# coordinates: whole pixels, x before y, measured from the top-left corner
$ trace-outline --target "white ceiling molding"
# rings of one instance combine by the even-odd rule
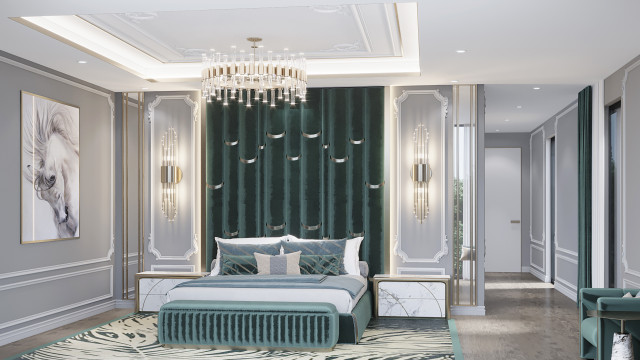
[[[352,5],[334,12],[322,11],[308,11],[309,7],[271,8],[245,10],[203,11],[196,12],[190,11],[83,15],[43,16],[27,16],[13,19],[19,22],[146,80],[164,82],[197,80],[201,75],[201,55],[203,50],[215,47],[218,51],[227,52],[231,45],[237,45],[241,50],[247,43],[240,35],[224,37],[213,40],[209,24],[213,21],[221,28],[233,27],[234,16],[226,16],[232,12],[245,11],[267,13],[263,16],[267,22],[258,20],[255,25],[246,25],[248,32],[253,26],[265,40],[265,48],[277,52],[286,47],[296,52],[303,52],[308,61],[308,77],[327,77],[341,75],[376,75],[393,74],[416,75],[420,74],[419,57],[417,3],[403,3],[399,4],[368,4]],[[305,28],[292,30],[289,25],[277,25],[286,22],[272,21],[274,16],[285,16],[294,18],[298,17],[308,24]],[[280,34],[295,31],[297,35],[285,41]],[[323,38],[309,41],[313,34],[323,31]],[[275,47],[271,46],[284,41],[292,42],[289,46]],[[342,11],[349,12],[352,16],[342,16]],[[275,33],[269,39],[270,32]]]

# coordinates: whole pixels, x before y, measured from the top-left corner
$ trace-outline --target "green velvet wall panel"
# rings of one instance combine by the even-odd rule
[[[207,185],[206,208],[206,246],[208,267],[216,252],[214,238],[277,236],[290,234],[303,238],[328,238],[335,239],[366,236],[361,248],[361,259],[369,262],[372,273],[384,272],[384,89],[380,87],[365,88],[314,88],[308,90],[306,103],[293,106],[282,103],[273,108],[266,104],[255,104],[250,108],[233,102],[227,107],[216,101],[207,104],[206,175]]]

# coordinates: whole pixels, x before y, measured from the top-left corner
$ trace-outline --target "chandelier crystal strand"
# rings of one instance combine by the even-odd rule
[[[306,60],[303,53],[296,55],[291,53],[285,48],[282,54],[275,54],[271,51],[267,52],[265,57],[263,46],[255,45],[263,39],[253,37],[246,39],[252,43],[252,50],[247,57],[242,49],[238,52],[235,46],[232,46],[230,54],[222,54],[212,49],[209,56],[203,53],[202,60],[203,65],[202,76],[202,95],[208,102],[215,101],[222,101],[224,105],[228,105],[230,100],[240,103],[246,102],[247,109],[251,107],[252,103],[263,103],[275,107],[276,99],[295,105],[297,100],[304,102],[307,88]]]

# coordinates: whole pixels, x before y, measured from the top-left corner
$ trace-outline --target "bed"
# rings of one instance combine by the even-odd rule
[[[288,303],[290,308],[296,308],[296,304],[329,304],[338,314],[337,343],[358,343],[372,316],[372,296],[368,286],[366,263],[360,262],[357,254],[362,238],[337,240],[305,240],[292,237],[283,238],[231,239],[216,239],[219,248],[212,269],[212,275],[180,284],[166,295],[170,303],[196,301],[202,303],[206,301],[226,308],[236,302],[245,306],[247,301],[255,303],[262,309],[281,308],[280,304]],[[269,273],[269,269],[273,270],[280,266],[272,264],[282,257],[292,273]],[[272,261],[267,266],[260,267],[259,261]],[[270,259],[259,258],[259,254]]]

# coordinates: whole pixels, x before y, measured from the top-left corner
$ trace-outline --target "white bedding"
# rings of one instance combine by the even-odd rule
[[[167,294],[167,301],[182,300],[210,300],[233,301],[297,302],[324,302],[334,304],[339,313],[350,313],[367,289],[367,279],[358,275],[338,275],[356,279],[365,285],[353,300],[350,295],[346,290],[333,289],[296,289],[276,288],[272,289],[266,288],[227,288],[181,287],[170,290]]]

